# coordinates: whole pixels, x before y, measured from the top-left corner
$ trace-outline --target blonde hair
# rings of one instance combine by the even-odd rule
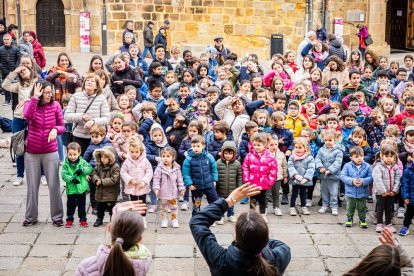
[[[129,143],[129,149],[133,148],[137,148],[139,149],[141,154],[145,151],[145,149],[144,145],[140,139],[132,138],[131,139]]]
[[[258,124],[258,122],[257,117],[261,114],[265,114],[267,118],[266,121],[266,125],[270,125],[270,120],[268,111],[263,109],[258,109],[256,110],[255,110],[252,116],[251,121],[252,121]]]
[[[400,136],[400,130],[397,125],[391,124],[390,124],[385,128],[384,133],[385,134],[389,133],[387,134],[398,137]]]
[[[378,102],[378,107],[382,112],[385,116],[386,113],[384,109],[384,105],[389,102],[393,104],[393,109],[391,113],[391,114],[388,115],[391,116],[391,117],[395,115],[396,107],[396,105],[393,99],[388,97],[382,97]]]
[[[277,111],[279,112],[274,112],[271,117],[270,119],[271,125],[272,127],[276,127],[276,123],[281,120],[284,119],[286,119],[286,114],[283,113],[283,112]]]
[[[322,138],[325,140],[326,137],[331,136],[335,139],[336,142],[342,135],[337,131],[333,129],[325,129],[327,130],[323,130],[321,133]]]
[[[306,152],[310,152],[310,148],[309,145],[308,140],[302,137],[298,137],[294,139],[294,146],[298,145],[302,145],[305,148]]]

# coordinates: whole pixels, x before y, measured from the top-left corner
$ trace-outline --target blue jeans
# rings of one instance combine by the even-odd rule
[[[145,47],[143,53],[142,52],[142,56],[145,60],[146,56],[146,55],[148,51],[148,49],[152,57],[152,59],[155,59],[154,48],[152,47]]]
[[[13,117],[12,124],[12,132],[15,133],[25,129],[27,124],[25,119]],[[24,156],[20,156],[16,157],[17,177],[24,177],[24,172],[25,168],[24,163]]]
[[[338,208],[338,200],[339,184],[339,180],[334,180],[323,178],[321,179],[320,180],[320,186],[322,198],[322,202],[324,207]]]
[[[214,186],[209,188],[199,189],[194,190],[191,192],[193,203],[194,201],[193,205],[192,216],[201,210],[201,204],[203,195],[205,195],[209,204],[217,200],[218,196],[215,188]]]
[[[60,162],[63,162],[65,158],[63,144],[62,139],[62,135],[58,135],[57,138],[58,149],[59,159]]]
[[[229,207],[227,211],[227,217],[234,216],[235,212],[234,214],[234,205],[230,207]],[[219,195],[220,198],[224,198],[224,199],[228,197],[224,195]]]

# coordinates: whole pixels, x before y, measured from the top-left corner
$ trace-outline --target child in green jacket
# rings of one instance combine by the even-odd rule
[[[75,142],[73,142],[67,145],[67,157],[64,163],[61,174],[62,178],[66,183],[67,203],[67,213],[66,228],[71,228],[73,225],[74,218],[73,216],[77,206],[81,227],[88,227],[85,208],[86,204],[86,195],[89,190],[89,186],[87,176],[91,174],[93,170],[90,164],[81,157],[81,148],[79,144]]]

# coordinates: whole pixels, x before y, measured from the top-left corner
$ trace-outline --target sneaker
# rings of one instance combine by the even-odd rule
[[[53,221],[53,225],[57,227],[60,227],[64,225],[63,220],[55,220],[57,221]]]
[[[236,217],[233,215],[228,217],[228,221],[230,221],[232,223],[236,223],[237,220]]]
[[[396,233],[396,229],[395,228],[392,224],[389,224],[385,227],[393,233]]]
[[[22,225],[25,226],[31,226],[37,224],[38,221],[37,220],[31,221],[25,220]]]
[[[267,224],[269,223],[267,218],[266,214],[262,214],[262,216],[264,220]]]
[[[4,101],[2,105],[5,106],[9,105],[9,102],[8,101]]]
[[[296,216],[297,214],[296,208],[292,207],[291,209],[290,207],[290,212],[288,213],[292,216]]]
[[[353,218],[352,217],[348,217],[346,223],[345,222],[345,227],[352,227],[353,225]]]
[[[361,228],[365,229],[368,228],[368,226],[367,222],[363,219],[362,218],[359,222],[360,229]]]
[[[381,224],[377,224],[375,230],[377,233],[381,233],[383,229],[383,225]]]
[[[404,218],[405,214],[405,209],[403,207],[399,207],[401,208],[398,208],[397,213],[397,218]]]
[[[41,180],[40,181],[41,185],[46,186],[47,186],[47,180],[45,176],[43,176],[45,175],[41,176]]]
[[[161,224],[161,228],[167,228],[168,226],[168,219],[162,219]]]
[[[185,200],[182,204],[180,209],[183,211],[187,211],[189,207],[187,200],[186,202]]]
[[[304,215],[310,215],[310,212],[307,207],[302,207],[302,211]]]
[[[312,207],[312,200],[308,199],[306,201],[306,207]]]
[[[221,217],[221,219],[215,222],[219,225],[224,225],[224,217]]]
[[[97,207],[92,207],[91,214],[93,215],[97,215]]]
[[[277,216],[282,216],[283,214],[282,215],[282,210],[279,208],[274,208],[274,214]]]
[[[103,225],[103,221],[102,220],[98,218],[99,219],[96,219],[95,223],[93,225],[94,227],[98,227],[102,225]]]
[[[373,203],[373,199],[372,196],[368,196],[367,201],[367,203]]]
[[[289,195],[283,194],[282,197],[281,204],[283,205],[287,205],[289,203],[288,196]]]
[[[327,213],[326,212],[328,208],[329,207],[323,206],[317,211],[321,214]]]
[[[336,208],[332,208],[331,213],[333,214],[331,215],[337,216],[338,214],[338,209]]]
[[[13,182],[13,186],[18,186],[22,185],[24,180],[23,177],[16,177],[15,181]]]
[[[245,198],[241,200],[240,203],[241,204],[247,204],[249,202],[249,198]]]
[[[173,219],[172,222],[172,227],[175,228],[179,228],[179,224],[178,219]]]
[[[184,202],[184,199],[181,195],[179,198],[179,202]]]
[[[80,226],[84,228],[87,228],[89,226],[87,222],[88,221],[80,221]]]
[[[157,205],[151,205],[147,212],[150,213],[155,213],[157,209]]]
[[[408,235],[409,233],[409,228],[404,226],[399,232],[399,235],[404,236]]]
[[[73,221],[69,220],[67,221],[66,222],[65,227],[68,228],[72,228],[73,224]]]

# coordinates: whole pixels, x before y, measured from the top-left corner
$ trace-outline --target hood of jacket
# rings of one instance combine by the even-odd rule
[[[232,150],[233,154],[233,158],[230,160],[228,161],[233,162],[236,160],[237,152],[237,147],[235,142],[233,141],[225,141],[221,149],[221,158],[224,163],[226,161],[224,157],[224,151],[227,150]]]
[[[107,156],[110,160],[110,163],[108,164],[112,165],[115,163],[116,159],[116,151],[114,147],[110,146],[107,146],[101,149],[96,149],[93,154],[97,164],[101,164],[101,156],[103,155]]]
[[[330,46],[335,47],[333,48],[338,48],[338,49],[342,47],[342,43],[336,39],[335,39],[330,42]]]
[[[163,129],[160,124],[156,123],[153,123],[150,129],[150,137],[151,141],[152,141],[159,147],[165,147],[168,143],[165,133]],[[153,139],[153,132],[158,129],[162,132],[163,140],[162,139],[161,143],[156,143]]]

